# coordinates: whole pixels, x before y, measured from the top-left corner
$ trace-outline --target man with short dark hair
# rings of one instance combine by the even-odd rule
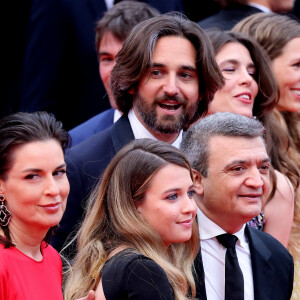
[[[68,151],[66,156],[68,177],[70,182],[71,190],[68,200],[67,208],[54,239],[53,244],[59,250],[67,237],[79,224],[83,214],[83,202],[97,183],[103,171],[116,153],[131,140],[141,138],[150,138],[164,141],[178,147],[181,141],[183,129],[187,128],[196,118],[206,112],[209,103],[213,97],[215,91],[223,85],[223,78],[214,58],[212,47],[209,39],[201,28],[195,23],[182,16],[165,14],[158,16],[142,22],[135,26],[125,41],[123,46],[118,55],[117,61],[111,75],[111,85],[116,102],[123,115],[113,126],[91,137]]]
[[[137,24],[143,21],[160,14],[157,10],[145,3],[136,1],[123,1],[115,5],[104,14],[104,16],[96,23],[96,50],[98,54],[99,67],[99,71],[102,82],[107,92],[111,108],[100,113],[69,131],[72,138],[72,147],[93,135],[109,127],[121,117],[121,112],[119,111],[110,88],[110,75],[115,63],[116,57],[131,29]]]
[[[247,117],[230,113],[217,113],[202,119],[189,129],[184,137],[180,147],[189,160],[194,170],[195,199],[199,208],[197,215],[200,237],[201,253],[196,260],[197,279],[197,295],[200,299],[261,300],[267,299],[284,300],[290,299],[293,287],[293,258],[281,243],[266,233],[251,227],[245,224],[260,213],[262,205],[266,200],[269,193],[270,183],[269,175],[270,161],[263,138],[264,128],[260,122]]]

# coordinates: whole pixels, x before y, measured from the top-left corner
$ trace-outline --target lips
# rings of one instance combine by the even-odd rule
[[[244,92],[234,96],[234,97],[239,99],[241,101],[245,103],[250,104],[252,103],[252,94],[248,92]]]
[[[166,102],[161,102],[157,104],[163,109],[165,109],[171,111],[176,111],[181,105],[180,103]]]
[[[300,96],[300,89],[291,89],[291,90],[296,96]]]

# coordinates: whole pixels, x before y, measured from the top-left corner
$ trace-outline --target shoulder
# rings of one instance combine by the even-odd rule
[[[293,263],[293,259],[291,255],[285,247],[276,239],[269,234],[265,232],[256,229],[249,226],[247,226],[249,243],[250,245],[250,250],[252,254],[253,250],[255,252],[264,252],[268,251],[269,254],[273,256],[276,260],[280,258],[290,262],[291,263]],[[279,260],[278,263],[282,263]]]
[[[104,292],[108,300],[113,294],[125,299],[129,295],[135,295],[135,299],[173,299],[173,293],[166,274],[162,268],[155,262],[146,256],[126,251],[122,251],[116,255],[106,263],[102,271],[102,283]]]
[[[69,131],[69,133],[72,139],[72,146],[74,146],[80,143],[91,136],[109,127],[114,124],[113,123],[114,109],[111,109],[104,111],[93,117]]]

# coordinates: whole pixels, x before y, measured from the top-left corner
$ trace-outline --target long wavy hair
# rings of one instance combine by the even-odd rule
[[[300,257],[300,192],[299,188],[300,152],[300,126],[299,124],[300,114],[286,111],[282,112],[275,109],[273,113],[273,117],[277,123],[285,132],[288,137],[288,142],[287,147],[283,146],[282,140],[275,130],[273,130],[273,138],[274,148],[278,150],[279,155],[272,158],[272,162],[275,168],[288,177],[291,181],[295,190],[295,205],[293,225],[289,242],[289,249],[294,256]],[[281,15],[274,13],[267,14],[265,13],[257,13],[246,18],[236,24],[232,30],[236,32],[241,32],[253,37],[264,49],[272,61],[281,55],[284,48],[291,40],[300,36],[300,23],[296,20],[286,15]]]
[[[152,178],[162,167],[168,164],[174,164],[189,170],[192,179],[191,168],[188,161],[182,152],[170,145],[163,142],[146,139],[139,139],[130,143],[118,152],[105,171],[99,184],[90,197],[86,216],[78,233],[78,251],[73,264],[67,272],[67,278],[64,291],[65,299],[72,300],[86,295],[90,289],[95,289],[100,281],[100,270],[111,253],[120,247],[128,247],[152,259],[164,269],[174,292],[175,299],[186,299],[187,294],[195,295],[195,285],[193,275],[193,262],[197,254],[199,245],[199,235],[197,225],[194,221],[191,239],[183,243],[173,244],[165,252],[165,247],[161,238],[141,216],[136,209],[136,203],[143,201]]]

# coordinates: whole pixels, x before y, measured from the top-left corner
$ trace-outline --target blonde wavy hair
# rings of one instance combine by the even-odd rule
[[[152,178],[162,167],[168,164],[174,164],[189,170],[193,179],[190,165],[183,153],[174,147],[163,142],[146,139],[139,139],[130,143],[118,152],[105,171],[101,180],[89,199],[86,216],[77,235],[78,252],[71,267],[67,270],[64,294],[66,300],[72,300],[85,296],[88,291],[97,287],[101,276],[100,271],[111,253],[121,247],[128,247],[150,258],[163,268],[173,289],[176,300],[181,300],[195,297],[195,287],[193,267],[193,263],[199,249],[199,234],[197,225],[194,221],[191,239],[183,243],[172,244],[166,253],[163,242],[158,234],[144,220],[136,209],[136,203],[143,201]]]

